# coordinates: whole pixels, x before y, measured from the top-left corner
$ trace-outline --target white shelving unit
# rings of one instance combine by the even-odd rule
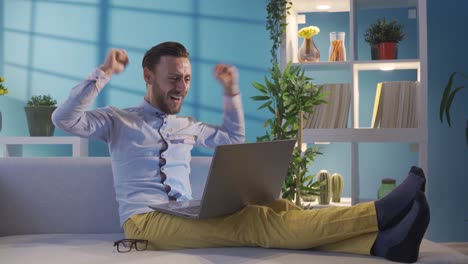
[[[77,137],[68,137],[62,136],[64,137],[0,137],[0,145],[3,145],[3,156],[5,157],[22,156],[22,149],[23,145],[72,145],[72,157],[84,157],[88,156],[88,140],[83,138]]]
[[[419,158],[419,166],[423,168],[428,177],[428,168],[427,163],[428,157],[427,92],[427,33],[426,0],[397,0],[393,1],[381,0],[292,0],[293,6],[287,18],[288,25],[280,53],[280,64],[283,69],[288,62],[292,61],[293,65],[298,65],[309,71],[313,71],[314,77],[319,75],[323,72],[348,71],[353,89],[351,109],[351,128],[335,129],[305,129],[303,133],[304,141],[309,143],[320,142],[347,142],[351,144],[351,204],[359,203],[359,178],[358,157],[359,143],[366,142],[391,142],[414,143],[417,147]],[[417,79],[420,83],[421,90],[420,99],[420,113],[419,120],[420,124],[418,128],[378,128],[360,127],[359,118],[360,93],[359,76],[363,71],[388,70],[409,70],[417,71]],[[363,38],[362,34],[357,34],[357,7],[369,9],[384,9],[398,7],[402,8],[417,9],[417,29],[418,35],[417,48],[418,54],[416,59],[363,61],[357,59],[357,48],[358,38]],[[297,59],[298,45],[297,31],[299,27],[297,21],[299,14],[314,12],[349,12],[349,47],[346,62],[333,62],[323,61],[315,63],[299,63]],[[330,5],[332,9],[325,11],[317,9],[317,6],[324,4]]]

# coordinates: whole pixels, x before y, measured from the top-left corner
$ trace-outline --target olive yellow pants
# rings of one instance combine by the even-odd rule
[[[145,239],[149,241],[148,248],[153,250],[216,247],[257,246],[267,248],[310,249],[325,251],[342,252],[369,255],[372,246],[377,236],[378,228],[375,207],[373,202],[359,204],[351,207],[333,207],[314,210],[303,210],[287,200],[278,200],[267,206],[250,205],[231,215],[212,219],[196,220],[155,212],[134,215],[125,222],[123,226],[126,238]]]

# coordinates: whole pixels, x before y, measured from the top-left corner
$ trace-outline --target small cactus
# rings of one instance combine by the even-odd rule
[[[320,182],[325,181],[325,184],[321,185],[320,188],[320,193],[318,201],[320,205],[328,205],[330,202],[330,176],[329,172],[325,170],[321,170],[318,174],[318,181]]]
[[[343,177],[342,175],[338,173],[334,173],[331,177],[331,186],[332,198],[332,202],[337,203],[339,203],[340,202],[343,189]]]

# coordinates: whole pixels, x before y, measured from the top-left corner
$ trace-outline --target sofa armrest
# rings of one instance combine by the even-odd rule
[[[117,233],[122,232],[119,222],[118,205],[115,199],[111,161],[109,157],[88,157],[84,158],[58,157],[42,158],[0,158],[0,218],[3,222],[0,226],[0,236],[25,234],[62,233]],[[201,198],[212,157],[192,157],[190,178],[195,198]]]
[[[0,226],[0,236],[19,234],[60,233],[109,233],[122,232],[119,222],[118,212],[114,189],[110,158],[83,158],[56,157],[52,158],[0,158],[0,218],[3,222]]]

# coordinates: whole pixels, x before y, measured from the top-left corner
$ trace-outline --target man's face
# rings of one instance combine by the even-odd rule
[[[167,114],[175,114],[179,112],[181,108],[183,100],[187,94],[189,90],[191,78],[192,77],[191,66],[188,58],[168,56],[162,56],[156,66],[151,70],[147,68],[144,68],[144,78],[146,82],[147,90],[145,98],[151,105],[159,109]]]

